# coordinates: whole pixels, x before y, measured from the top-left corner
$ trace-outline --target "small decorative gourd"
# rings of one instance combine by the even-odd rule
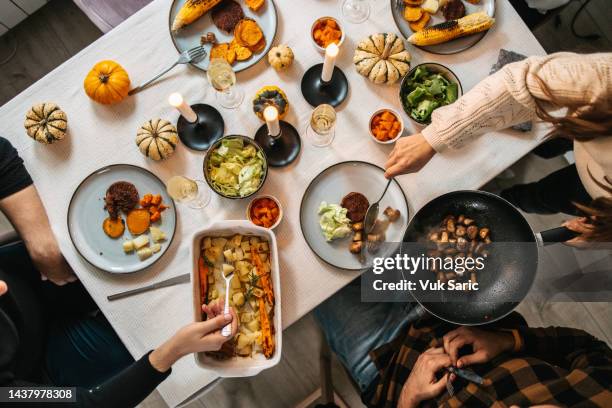
[[[377,84],[392,84],[405,75],[409,71],[411,57],[410,53],[406,50],[402,39],[395,34],[391,33],[380,33],[369,36],[361,41],[358,45],[354,55],[353,62],[355,65],[358,73],[366,77],[371,81]]]
[[[84,81],[84,88],[87,95],[96,102],[103,104],[112,104],[120,102],[127,97],[130,87],[130,80],[126,71],[116,61],[105,60],[96,64],[88,74]]]
[[[142,154],[152,159],[157,161],[166,159],[172,155],[179,141],[176,129],[170,122],[162,119],[154,119],[148,121],[139,128],[136,139],[136,143]]]
[[[53,143],[64,138],[67,128],[67,116],[55,103],[42,103],[33,106],[27,113],[24,125],[28,135],[40,143],[49,144]]]
[[[277,71],[281,71],[286,69],[292,65],[294,59],[294,55],[292,50],[288,45],[282,44],[271,48],[268,54],[268,61],[273,68]]]
[[[264,109],[268,106],[274,106],[278,109],[279,115],[279,119],[282,119],[287,113],[289,109],[289,102],[285,93],[277,86],[265,86],[258,91],[253,101],[253,109],[256,115],[262,120],[264,120],[263,115]]]

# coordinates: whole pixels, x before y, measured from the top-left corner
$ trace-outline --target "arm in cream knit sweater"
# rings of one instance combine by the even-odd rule
[[[536,108],[535,99],[548,101],[549,97],[541,90],[537,77],[547,86],[553,98],[564,107],[596,106],[600,108],[609,109],[612,96],[612,53],[583,55],[568,53],[558,53],[553,55],[531,57],[525,60],[507,65],[495,74],[483,80],[454,104],[438,109],[432,115],[432,124],[423,130],[423,135],[436,151],[441,151],[446,147],[459,148],[472,138],[491,131],[503,129],[534,118]]]
[[[568,107],[595,106],[599,109],[611,109],[612,89],[612,53],[582,55],[571,53],[558,53],[545,56],[535,56],[519,62],[509,64],[496,73],[483,80],[453,104],[435,110],[432,115],[432,123],[415,137],[400,139],[389,158],[386,175],[390,177],[400,174],[418,170],[425,165],[434,154],[448,148],[460,148],[473,138],[488,132],[504,129],[516,124],[535,118],[535,99],[546,101],[550,98],[542,91],[536,78],[538,77],[545,83],[554,99],[562,105]]]

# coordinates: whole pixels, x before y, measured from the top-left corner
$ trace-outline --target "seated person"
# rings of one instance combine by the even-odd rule
[[[221,336],[220,329],[231,321],[234,335],[237,331],[238,321],[234,312],[223,316],[223,305],[202,306],[210,319],[205,322],[193,323],[183,328],[162,345],[135,362],[65,261],[50,227],[46,213],[30,177],[16,151],[6,139],[0,138],[0,207],[24,241],[0,247],[0,387],[22,387],[36,384],[58,386],[76,386],[76,406],[91,407],[125,407],[137,405],[159,385],[170,373],[170,367],[182,356],[196,352],[218,350],[230,337]]]
[[[415,407],[420,405],[485,407],[496,406],[531,406],[541,404],[551,404],[557,406],[612,406],[612,350],[603,342],[580,330],[558,327],[530,328],[517,312],[495,323],[480,327],[457,326],[429,316],[417,317],[410,304],[392,303],[360,303],[360,286],[356,280],[315,309],[315,316],[324,332],[329,344],[360,387],[363,401],[368,407]],[[471,383],[448,373],[445,368],[452,366],[471,370],[488,381],[486,385]],[[447,390],[447,380],[452,382],[454,390],[452,397]]]

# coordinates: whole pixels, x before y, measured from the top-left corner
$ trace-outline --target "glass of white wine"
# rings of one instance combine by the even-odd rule
[[[370,7],[369,0],[343,0],[342,5],[342,14],[349,22],[357,24],[365,22],[369,18],[370,12]]]
[[[210,203],[211,197],[211,193],[205,182],[201,180],[192,180],[183,176],[173,176],[167,181],[166,186],[167,192],[175,201],[186,204],[189,207],[195,209],[201,209],[206,207]]]
[[[236,108],[242,103],[244,96],[243,92],[235,86],[236,84],[236,76],[230,64],[223,58],[213,58],[210,62],[207,72],[208,81],[216,91],[217,99],[221,106],[230,109]]]
[[[334,107],[328,104],[321,104],[314,109],[307,127],[306,134],[311,144],[318,147],[324,147],[330,145],[334,139],[335,133],[336,113]]]

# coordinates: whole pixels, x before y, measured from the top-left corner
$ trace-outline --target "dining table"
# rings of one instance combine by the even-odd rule
[[[207,103],[219,109],[225,122],[225,133],[253,136],[262,123],[253,112],[252,98],[262,86],[275,85],[284,90],[290,103],[289,113],[284,120],[294,125],[302,137],[302,149],[297,160],[284,168],[272,168],[260,193],[273,195],[281,201],[284,211],[283,222],[275,229],[280,265],[282,328],[286,329],[360,274],[333,268],[316,257],[303,238],[300,226],[300,202],[309,182],[324,169],[338,162],[352,160],[367,161],[383,168],[393,145],[376,144],[368,132],[370,115],[381,108],[392,108],[400,112],[399,85],[377,85],[359,75],[352,62],[355,47],[363,37],[380,32],[398,32],[391,13],[391,0],[369,0],[371,11],[368,21],[353,25],[342,18],[341,0],[275,0],[279,23],[273,44],[288,44],[293,50],[296,59],[288,71],[278,72],[272,69],[265,58],[252,67],[237,74],[237,86],[246,94],[243,103],[236,109],[225,109],[219,105],[203,71],[188,65],[177,67],[152,86],[114,105],[101,105],[88,98],[83,89],[83,80],[95,63],[102,60],[115,60],[126,69],[135,87],[177,60],[177,53],[169,33],[169,11],[173,0],[155,0],[32,85],[0,108],[1,136],[7,138],[16,147],[35,183],[64,256],[134,358],[140,357],[166,340],[181,327],[193,321],[192,290],[189,284],[177,285],[110,302],[107,296],[191,272],[190,246],[193,233],[218,220],[244,218],[248,200],[229,200],[215,194],[207,208],[197,210],[177,203],[178,219],[175,238],[159,262],[142,271],[128,274],[112,274],[95,268],[80,256],[68,234],[67,211],[72,194],[83,179],[101,167],[117,163],[126,163],[148,169],[164,181],[175,175],[184,175],[193,179],[203,179],[203,152],[191,150],[180,143],[171,158],[157,162],[142,155],[135,143],[136,132],[143,123],[153,118],[163,118],[175,124],[180,114],[167,103],[170,93],[180,92],[188,103]],[[396,177],[408,200],[411,215],[430,200],[449,191],[479,188],[530,151],[546,138],[546,125],[535,123],[530,132],[508,130],[490,133],[473,141],[467,149],[446,151],[436,155],[420,172]],[[300,88],[301,77],[308,68],[323,61],[323,56],[314,46],[310,37],[311,25],[320,16],[335,16],[342,24],[346,34],[336,64],[346,75],[350,88],[347,99],[338,107],[334,141],[328,147],[314,147],[305,137],[305,130],[313,109],[303,98]],[[407,44],[414,65],[424,62],[437,62],[451,69],[459,77],[465,93],[488,75],[502,48],[529,56],[546,54],[544,50],[507,0],[496,0],[495,26],[475,46],[453,55],[436,55]],[[157,389],[168,406],[175,406],[210,389],[218,378],[215,372],[198,366],[193,356],[186,356],[174,365],[172,374]],[[65,139],[51,145],[40,144],[27,136],[24,127],[25,114],[33,104],[53,101],[67,113],[68,133]],[[402,113],[406,126],[404,138],[420,130]],[[381,174],[381,190],[385,181]]]

